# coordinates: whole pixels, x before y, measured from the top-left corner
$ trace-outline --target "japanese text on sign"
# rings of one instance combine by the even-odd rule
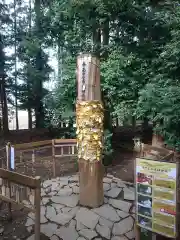
[[[176,182],[177,168],[175,163],[169,163],[149,160],[137,158],[136,161],[136,205],[137,209],[136,220],[138,225],[153,232],[169,237],[174,238],[176,237]]]

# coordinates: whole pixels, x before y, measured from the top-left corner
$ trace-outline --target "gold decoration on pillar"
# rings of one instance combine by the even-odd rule
[[[101,161],[102,151],[103,126],[103,117],[104,119],[103,111],[103,107],[100,101],[96,100],[93,100],[89,101],[77,101],[76,108],[76,115],[77,137],[78,159],[83,159],[92,162],[97,161]]]

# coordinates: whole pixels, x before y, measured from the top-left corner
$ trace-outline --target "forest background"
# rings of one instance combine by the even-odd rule
[[[134,126],[137,120],[142,120],[145,126],[150,120],[153,124],[153,131],[161,135],[168,146],[180,149],[180,5],[179,1],[143,0],[30,0],[23,1],[19,0],[0,0],[0,127],[0,131],[4,134],[8,132],[12,114],[16,119],[16,129],[19,130],[18,113],[22,109],[28,112],[28,129],[54,127],[58,128],[61,121],[68,120],[71,127],[68,137],[75,137],[75,129],[73,125],[75,120],[76,82],[76,57],[81,52],[92,53],[99,57],[101,62],[101,79],[102,97],[105,110],[105,139],[111,145],[113,119],[119,119],[123,123],[130,121]],[[57,66],[51,61],[57,57]],[[107,147],[107,154],[111,154],[111,148]]]

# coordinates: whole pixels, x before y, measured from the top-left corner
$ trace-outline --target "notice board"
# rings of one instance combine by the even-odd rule
[[[137,225],[143,228],[164,236],[172,238],[176,238],[177,226],[176,216],[177,210],[177,175],[178,171],[176,163],[170,163],[137,158],[136,161],[136,168],[135,172],[136,176],[136,221]]]

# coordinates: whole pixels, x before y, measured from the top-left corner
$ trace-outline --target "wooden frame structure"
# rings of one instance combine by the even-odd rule
[[[55,172],[56,166],[56,159],[66,157],[76,156],[76,139],[53,139],[51,140],[47,140],[43,141],[26,143],[21,144],[11,145],[14,147],[15,151],[15,168],[24,164],[25,163],[30,163],[34,164],[38,159],[44,159],[51,158],[52,160],[53,175],[55,176],[56,174],[56,170]],[[39,151],[43,150],[47,150],[48,148],[50,151],[50,155],[43,157],[41,157],[37,158],[36,152]],[[24,154],[28,152],[31,152],[31,159],[29,160],[23,161]],[[56,152],[58,151],[56,150],[60,150],[60,154]],[[69,149],[66,153],[65,149]]]
[[[6,187],[4,192],[1,188],[0,200],[1,199],[8,203],[8,209],[9,219],[12,219],[12,215],[11,206],[12,204],[16,204],[21,207],[26,208],[35,214],[35,240],[40,240],[40,211],[41,191],[41,182],[40,177],[33,178],[17,173],[0,168],[0,177],[3,181],[7,181],[7,189]],[[18,188],[16,193],[15,191],[15,200],[12,195],[13,187],[12,189],[12,184],[16,184],[22,187],[22,186],[34,191],[34,200],[32,206],[28,206],[23,203],[23,199],[19,199],[19,190]],[[4,187],[4,184],[2,184],[2,187]]]
[[[53,171],[54,177],[56,174],[56,160],[57,158],[68,157],[75,156],[76,154],[76,139],[55,139],[53,140],[52,141],[52,155],[53,167]],[[64,153],[64,148],[67,147],[68,147],[68,153]],[[59,148],[60,150],[60,154],[56,154],[56,150]]]

